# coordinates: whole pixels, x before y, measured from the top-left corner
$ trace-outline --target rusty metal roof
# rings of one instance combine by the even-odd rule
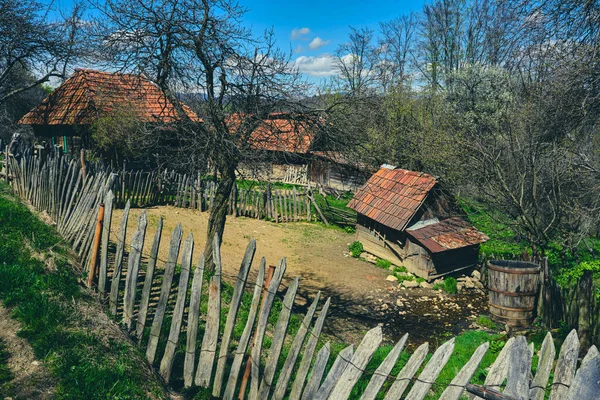
[[[179,119],[175,108],[160,89],[153,83],[142,76],[130,74],[101,72],[87,69],[77,69],[74,74],[43,101],[41,105],[27,113],[18,123],[26,125],[90,125],[98,118],[121,108],[130,110],[134,113],[144,122],[173,122]],[[200,121],[196,114],[188,107],[182,104],[183,109],[192,120]]]
[[[349,203],[348,207],[384,225],[397,230],[404,230],[412,218],[424,202],[429,192],[437,182],[433,176],[421,172],[417,172],[401,169],[390,169],[384,167],[375,173],[357,192]]]
[[[445,251],[466,247],[482,243],[489,239],[486,235],[480,232],[460,218],[455,217],[431,224],[415,224],[415,226],[406,229],[407,234],[413,238],[432,253],[439,253]]]

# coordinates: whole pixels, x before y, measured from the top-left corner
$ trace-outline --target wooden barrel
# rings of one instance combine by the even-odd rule
[[[512,327],[528,327],[532,322],[539,288],[540,266],[534,263],[518,261],[493,260],[488,262],[488,279],[490,311],[494,320]]]

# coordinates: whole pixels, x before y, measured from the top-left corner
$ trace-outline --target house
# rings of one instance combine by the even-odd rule
[[[243,164],[239,170],[241,176],[259,180],[268,180],[296,184],[320,184],[327,187],[345,191],[350,190],[355,190],[367,180],[369,174],[367,166],[349,163],[340,152],[321,151],[315,139],[316,135],[313,131],[313,125],[301,116],[293,116],[288,113],[272,113],[259,123],[257,128],[253,130],[247,141],[253,153]],[[229,119],[230,129],[236,129],[235,114]]]
[[[357,238],[368,253],[390,261],[396,265],[406,267],[408,271],[428,280],[475,266],[478,260],[479,245],[489,239],[459,217],[460,211],[452,197],[443,191],[435,177],[424,173],[384,166],[372,176],[356,193],[347,206],[358,213],[356,226]]]
[[[31,125],[37,138],[44,138],[51,141],[53,145],[60,146],[65,153],[77,153],[81,149],[88,149],[93,146],[90,128],[95,121],[122,108],[130,109],[142,123],[171,123],[180,119],[175,107],[166,97],[159,87],[143,76],[131,74],[102,72],[88,69],[76,69],[73,74],[38,106],[22,117],[18,124]],[[182,108],[191,120],[200,120],[188,106],[182,104]]]

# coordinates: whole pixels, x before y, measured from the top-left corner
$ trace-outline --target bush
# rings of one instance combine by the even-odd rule
[[[362,243],[358,241],[355,241],[349,245],[349,249],[353,258],[359,258],[361,253],[365,250],[364,249]]]
[[[434,284],[433,289],[437,290],[441,289],[447,293],[451,294],[455,294],[458,293],[457,284],[457,283],[456,279],[452,277],[448,277],[441,283]]]
[[[394,272],[397,272],[404,273],[408,272],[406,268],[407,267],[401,266],[399,267],[395,267]]]
[[[494,321],[493,321],[488,317],[484,315],[480,315],[477,320],[476,323],[481,326],[485,327],[489,329],[495,329],[496,327],[496,325]]]
[[[389,269],[390,265],[391,267],[391,263],[390,261],[378,258],[376,260],[376,266],[385,269]]]

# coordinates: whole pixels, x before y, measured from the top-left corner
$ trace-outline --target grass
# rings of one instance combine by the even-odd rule
[[[481,315],[477,318],[476,323],[481,326],[490,329],[495,329],[496,327],[496,323],[489,318],[490,317],[483,315]]]
[[[458,293],[457,282],[455,278],[451,277],[446,277],[442,283],[438,283],[433,285],[433,290],[438,290],[440,289],[450,294],[454,294]]]
[[[158,381],[149,377],[146,369],[142,367],[142,354],[134,347],[110,337],[101,336],[90,327],[87,317],[82,315],[79,305],[93,304],[94,300],[79,285],[66,255],[68,251],[60,246],[61,240],[52,228],[44,224],[23,205],[10,196],[6,185],[0,183],[0,296],[5,306],[11,308],[13,317],[21,322],[23,328],[20,333],[32,346],[35,356],[44,361],[48,368],[57,379],[56,399],[80,399],[84,398],[107,399],[160,398],[163,390]],[[45,267],[43,258],[52,255],[55,267],[51,270]]]

